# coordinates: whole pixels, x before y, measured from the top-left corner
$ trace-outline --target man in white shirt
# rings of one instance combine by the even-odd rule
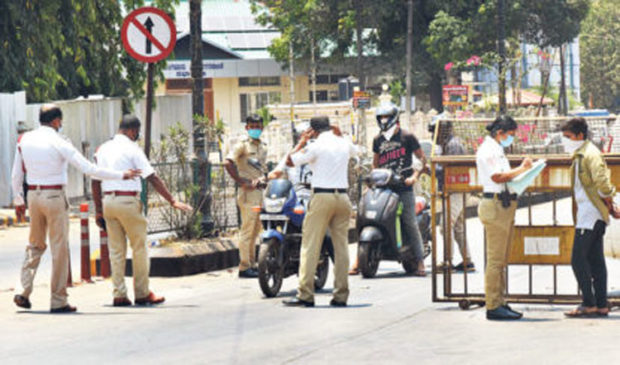
[[[610,220],[610,210],[613,211],[612,199],[616,192],[616,187],[611,183],[610,173],[600,151],[594,144],[587,140],[588,132],[587,122],[582,118],[572,118],[562,128],[564,149],[572,156],[571,172],[574,206],[573,216],[575,223],[575,232],[571,260],[571,265],[582,295],[582,303],[575,309],[564,314],[569,317],[607,316],[609,312],[607,300],[607,273],[603,247],[603,241],[606,227]]]
[[[51,104],[46,104],[41,107],[39,117],[41,126],[35,130],[25,133],[18,143],[12,171],[12,186],[14,197],[14,204],[18,207],[25,207],[22,183],[27,172],[28,208],[30,212],[30,237],[21,271],[21,278],[14,301],[17,306],[28,309],[32,306],[28,298],[32,292],[34,278],[42,255],[46,248],[46,237],[48,233],[52,256],[51,295],[51,313],[75,312],[77,308],[67,303],[67,285],[69,258],[68,234],[69,228],[69,205],[65,190],[67,182],[67,167],[69,163],[85,174],[108,180],[134,179],[141,171],[130,169],[125,171],[100,168],[86,160],[73,145],[61,137],[58,133],[62,127],[62,112],[58,106]]]
[[[308,164],[313,173],[312,180],[312,195],[308,211],[303,222],[302,233],[302,242],[299,272],[299,285],[297,297],[283,302],[286,306],[301,306],[310,307],[314,306],[314,279],[319,256],[326,230],[330,230],[334,248],[334,274],[335,278],[333,296],[330,306],[346,307],[349,293],[347,272],[349,263],[348,250],[348,230],[351,211],[351,204],[347,195],[348,183],[348,161],[356,152],[356,148],[348,141],[330,131],[329,121],[327,117],[313,117],[311,121],[311,130],[303,133],[300,141],[289,156],[286,164],[293,167]],[[317,136],[315,143],[305,146],[313,134]]]
[[[92,180],[93,199],[95,203],[97,225],[108,231],[113,290],[113,306],[128,306],[133,304],[128,298],[124,279],[127,247],[126,241],[128,237],[132,248],[132,269],[134,280],[134,297],[136,305],[158,304],[163,303],[165,298],[154,294],[149,288],[149,259],[146,246],[147,232],[147,221],[143,213],[143,205],[140,199],[142,185],[139,180],[121,181],[104,181]],[[136,142],[139,138],[141,124],[137,117],[130,115],[124,115],[120,123],[118,134],[100,146],[95,155],[97,163],[101,168],[124,169],[136,169],[142,171],[142,177],[152,184],[156,191],[175,208],[184,211],[192,211],[192,206],[176,201],[152,167],[143,151],[139,147]],[[104,196],[102,204],[102,192]]]

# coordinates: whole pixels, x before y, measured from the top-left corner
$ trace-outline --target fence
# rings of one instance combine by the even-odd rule
[[[239,217],[236,200],[236,187],[234,182],[226,172],[223,164],[211,164],[210,169],[207,205],[208,204],[214,231],[219,233],[239,226]],[[175,210],[156,193],[153,188],[148,187],[148,233],[158,233],[178,230],[188,223],[188,215]],[[190,163],[183,164],[177,163],[160,163],[153,165],[157,173],[164,181],[175,198],[183,201],[187,200],[193,185],[193,169]],[[197,201],[187,202],[196,206]]]
[[[63,110],[63,135],[67,136],[78,150],[83,151],[87,158],[92,159],[92,155],[96,147],[110,138],[115,134],[122,114],[122,100],[118,98],[103,98],[101,99],[80,99],[54,102]],[[25,121],[27,126],[34,128],[39,127],[38,116],[41,104],[26,104],[26,96],[24,91],[12,94],[0,94],[0,149],[1,153],[0,162],[0,206],[7,206],[11,204],[12,196],[10,189],[10,178],[17,136],[16,131],[17,121]],[[173,95],[156,96],[156,102],[157,108],[153,110],[152,118],[153,122],[152,137],[153,147],[159,143],[160,135],[167,133],[168,127],[179,122],[187,129],[191,130],[192,122],[191,107],[191,94],[177,94]],[[81,173],[71,167],[68,172],[67,194],[69,198],[75,198],[82,197],[88,194],[90,185]],[[144,101],[139,101],[135,106],[137,116],[144,122],[145,109]],[[190,141],[188,151],[193,150]]]
[[[236,184],[226,171],[223,164],[211,164],[207,204],[209,204],[212,223],[214,232],[225,232],[238,227],[240,223],[240,218],[236,200],[237,192]],[[153,188],[148,188],[148,234],[180,230],[187,221],[188,216],[184,213],[176,211],[155,192]],[[177,163],[161,163],[153,165],[157,173],[164,181],[175,198],[186,202],[193,181],[192,165],[188,163],[184,165]],[[356,209],[361,193],[361,170],[355,168],[356,164],[351,160],[349,172],[350,187],[349,196],[353,206]],[[189,202],[195,205],[197,202]]]

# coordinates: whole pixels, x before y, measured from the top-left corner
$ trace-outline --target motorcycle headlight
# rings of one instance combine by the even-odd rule
[[[278,198],[274,199],[268,198],[264,199],[264,209],[266,213],[277,213],[281,212],[283,208],[287,198],[285,197],[281,197],[283,198]]]

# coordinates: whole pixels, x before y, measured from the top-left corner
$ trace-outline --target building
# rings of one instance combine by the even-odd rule
[[[280,36],[279,32],[256,23],[252,14],[249,0],[204,0],[202,4],[202,41],[205,113],[211,119],[221,119],[232,129],[238,128],[247,115],[268,104],[291,103],[289,71],[283,69],[269,54],[267,49],[272,40]],[[177,42],[174,51],[174,58],[168,59],[164,74],[166,81],[156,92],[160,93],[184,93],[191,92],[192,87],[190,67],[189,0],[182,0],[176,7]],[[338,101],[338,81],[348,76],[345,72],[322,73],[319,71],[317,78],[317,101]],[[312,96],[308,69],[301,68],[295,70],[295,103],[310,102]]]

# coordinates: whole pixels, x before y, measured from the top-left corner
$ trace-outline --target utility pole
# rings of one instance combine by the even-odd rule
[[[202,56],[202,41],[201,6],[202,0],[190,0],[190,46],[192,89],[193,136],[194,155],[193,166],[193,182],[199,186],[199,191],[193,203],[198,209],[202,217],[201,224],[202,234],[205,235],[210,232],[213,227],[213,223],[210,212],[209,180],[208,177],[210,168],[205,148],[205,136],[204,125],[200,122],[204,115],[203,69]]]
[[[294,113],[295,91],[295,86],[294,63],[294,59],[293,42],[292,35],[290,40],[289,38],[289,78],[290,86],[289,90],[290,106],[290,116],[291,128],[295,127],[294,126]]]
[[[411,78],[412,66],[413,40],[413,0],[408,0],[408,12],[407,25],[406,64],[406,92],[405,109],[406,115],[407,125],[410,129],[411,117],[411,96],[412,82]]]
[[[313,104],[314,114],[315,116],[317,113],[316,98],[316,72],[317,66],[316,68],[315,47],[315,42],[314,33],[312,33],[311,38],[311,74],[312,96],[312,100]]]
[[[506,85],[505,64],[506,60],[505,39],[505,0],[498,0],[498,52],[499,56],[498,89],[499,113],[504,115],[506,112]]]
[[[558,99],[558,115],[567,115],[567,110],[568,108],[566,88],[565,73],[565,54],[564,45],[559,46],[560,62],[560,70],[561,78],[560,89]]]

